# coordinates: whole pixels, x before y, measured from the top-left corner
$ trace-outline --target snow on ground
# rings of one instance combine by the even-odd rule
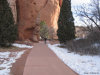
[[[33,48],[33,46],[26,45],[24,44],[19,44],[15,43],[11,45],[13,45],[13,46],[21,48]]]
[[[92,46],[97,48],[100,47],[100,43],[94,43]]]
[[[77,38],[73,40],[76,41],[84,38]]]
[[[0,75],[10,75],[10,68],[13,66],[11,65],[17,61],[15,60],[21,57],[21,55],[26,51],[23,50],[24,51],[14,52],[0,52]]]
[[[80,75],[100,75],[100,56],[89,56],[83,55],[85,56],[81,56],[78,54],[70,53],[67,49],[61,48],[58,47],[58,44],[52,45],[48,44],[48,46],[61,60],[72,69]]]

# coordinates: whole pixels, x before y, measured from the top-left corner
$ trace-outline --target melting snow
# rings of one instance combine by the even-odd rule
[[[83,55],[85,56],[81,56],[78,54],[70,53],[67,49],[61,48],[58,47],[58,44],[52,45],[48,44],[48,47],[51,48],[51,49],[63,62],[76,72],[80,75],[100,75],[100,56],[89,56]]]
[[[96,43],[91,46],[98,48],[99,46],[100,48],[100,43]]]
[[[21,48],[33,48],[33,46],[26,45],[24,44],[19,44],[15,43],[11,45],[13,45],[13,46]]]
[[[17,52],[0,52],[0,75],[10,75],[10,68],[13,66],[11,65],[17,61],[15,60],[21,57],[21,56],[25,51],[21,51]]]

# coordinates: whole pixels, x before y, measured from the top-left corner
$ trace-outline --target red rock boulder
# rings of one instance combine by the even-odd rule
[[[17,17],[18,15],[17,19],[18,23],[19,37],[20,40],[25,40],[29,39],[33,41],[38,41],[39,39],[39,31],[40,27],[39,29],[39,24],[41,21],[45,21],[48,26],[52,26],[55,30],[56,31],[58,27],[57,24],[58,19],[60,10],[60,7],[62,3],[62,0],[18,0],[16,1],[17,5]]]

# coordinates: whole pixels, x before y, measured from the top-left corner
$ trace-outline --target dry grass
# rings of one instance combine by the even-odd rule
[[[11,52],[20,51],[26,48],[20,48],[12,46],[10,47],[0,47],[0,52],[5,52],[10,51]]]

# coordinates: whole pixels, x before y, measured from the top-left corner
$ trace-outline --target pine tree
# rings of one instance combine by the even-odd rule
[[[74,21],[71,10],[71,0],[63,0],[63,2],[60,12],[60,14],[58,22],[58,29],[57,33],[59,41],[61,42],[59,43],[67,43],[65,42],[71,40],[75,38],[75,30]]]
[[[9,43],[9,45],[15,41],[17,37],[17,27],[14,23],[14,20],[13,15],[11,11],[11,7],[10,9],[9,4],[7,1],[8,0],[0,0],[0,46],[7,46]]]

